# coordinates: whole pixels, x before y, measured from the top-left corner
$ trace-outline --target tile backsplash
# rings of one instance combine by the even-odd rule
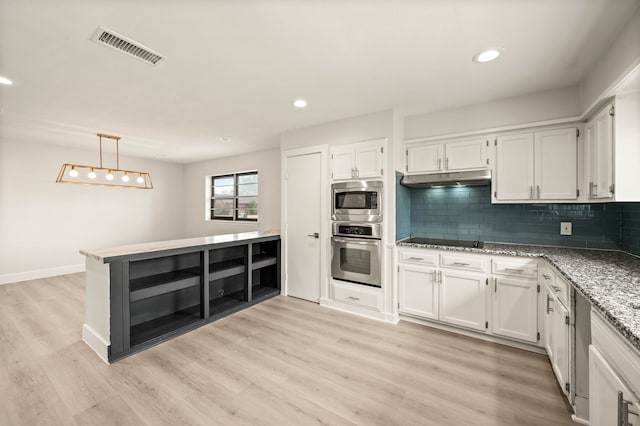
[[[420,237],[455,239],[591,248],[617,249],[623,248],[628,251],[637,253],[640,248],[640,204],[635,203],[565,204],[491,204],[490,186],[418,189],[398,186],[397,212],[397,240],[410,235]],[[560,221],[572,222],[573,236],[560,236]],[[406,225],[406,212],[409,212],[409,223]],[[628,226],[623,233],[623,221]]]
[[[640,256],[640,203],[622,203],[622,249],[630,253]]]

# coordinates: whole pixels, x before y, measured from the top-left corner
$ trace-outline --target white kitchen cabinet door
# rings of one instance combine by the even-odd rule
[[[585,153],[585,173],[587,185],[587,199],[591,199],[595,198],[594,189],[594,185],[597,180],[597,148],[595,134],[595,122],[591,121],[586,123],[584,129]]]
[[[421,144],[417,145],[407,146],[406,151],[406,173],[418,173],[437,172],[443,170],[444,144]]]
[[[532,280],[505,278],[494,278],[493,295],[493,313],[492,330],[494,334],[531,342],[537,342],[537,295],[537,282]]]
[[[439,271],[440,277],[439,302],[440,316],[440,320],[444,322],[477,330],[485,331],[487,327],[486,278],[482,275],[444,271]]]
[[[488,167],[487,160],[487,150],[488,143],[487,139],[475,139],[456,142],[450,142],[445,145],[445,170],[450,171],[480,169],[484,169]]]
[[[379,177],[383,175],[382,154],[382,145],[377,143],[373,144],[357,144],[355,150],[355,160],[356,178],[368,178]]]
[[[351,146],[347,146],[345,147],[336,147],[331,150],[331,175],[333,180],[337,180],[352,179],[356,177],[355,172],[355,149]]]
[[[589,424],[592,426],[607,426],[620,424],[617,419],[626,420],[627,422],[621,424],[640,425],[640,417],[636,414],[629,413],[627,419],[618,411],[622,408],[618,403],[618,393],[622,392],[623,403],[627,406],[629,410],[636,413],[640,412],[640,403],[629,390],[599,351],[595,346],[590,345],[589,350]]]
[[[403,266],[400,267],[399,280],[399,312],[430,319],[438,319],[438,287],[436,277],[436,270],[417,266]]]
[[[593,177],[593,186],[592,195],[594,199],[612,198],[613,194],[611,191],[613,183],[613,118],[609,112],[611,107],[606,107],[594,118],[595,154],[595,174]]]
[[[533,198],[534,178],[534,137],[533,133],[526,133],[517,135],[499,136],[496,143],[496,181],[494,189],[496,200],[527,200]]]
[[[553,351],[554,347],[553,338],[553,327],[554,315],[553,311],[557,302],[553,289],[546,285],[544,291],[545,308],[544,313],[545,313],[544,320],[544,344],[546,352],[551,362],[553,363],[554,355]]]
[[[577,128],[566,128],[535,133],[535,155],[534,159],[535,169],[534,173],[535,181],[534,198],[544,200],[566,200],[577,199]]]
[[[562,305],[556,297],[553,309],[553,317],[551,329],[553,346],[552,351],[553,355],[552,364],[553,370],[562,389],[566,391],[566,385],[569,381],[568,370],[569,372],[569,324],[567,324],[567,319],[569,315],[567,308]]]

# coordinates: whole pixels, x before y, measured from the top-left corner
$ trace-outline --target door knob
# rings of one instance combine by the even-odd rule
[[[317,239],[319,238],[319,233],[316,232],[316,233],[306,235],[309,237],[313,237]]]

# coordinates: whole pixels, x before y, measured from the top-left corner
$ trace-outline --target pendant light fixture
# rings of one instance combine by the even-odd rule
[[[152,189],[153,185],[149,173],[145,172],[120,169],[119,162],[119,143],[120,137],[101,133],[98,133],[100,154],[100,167],[66,163],[61,166],[56,182],[61,183],[83,184],[99,186],[109,186],[144,189]],[[116,145],[116,168],[103,168],[102,138],[114,140]]]

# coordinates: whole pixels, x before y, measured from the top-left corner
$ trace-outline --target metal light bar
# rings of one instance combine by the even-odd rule
[[[100,167],[66,163],[61,166],[56,182],[60,183],[81,184],[99,186],[106,186],[145,189],[153,189],[153,185],[151,179],[150,174],[146,172],[119,169],[119,143],[120,137],[98,133],[100,148]],[[102,154],[102,137],[116,141],[116,168],[111,168],[103,167]]]

